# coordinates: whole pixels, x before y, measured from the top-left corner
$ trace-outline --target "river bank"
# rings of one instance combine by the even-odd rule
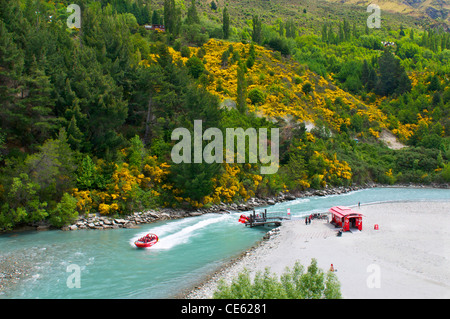
[[[202,299],[211,298],[220,279],[229,282],[241,271],[246,268],[253,274],[268,267],[279,276],[286,267],[292,267],[297,260],[307,267],[312,258],[316,258],[319,267],[326,271],[333,265],[341,285],[342,298],[352,299],[363,298],[450,298],[450,201],[419,201],[417,202],[397,202],[363,205],[355,209],[364,215],[362,231],[345,232],[342,237],[336,237],[336,229],[325,221],[314,220],[311,225],[306,225],[302,219],[286,222],[267,240],[261,242],[219,270],[205,282],[188,292],[183,298]],[[375,224],[379,225],[379,230],[374,229]]]
[[[267,233],[267,228],[248,228],[238,222],[240,212],[232,210],[230,214],[205,214],[195,217],[190,217],[138,225],[135,229],[122,227],[113,231],[86,230],[82,231],[31,231],[0,235],[0,287],[0,298],[105,298],[173,298],[180,293],[200,285],[204,280],[206,275],[212,274],[231,259],[249,253],[249,249],[261,240],[261,246],[267,242],[261,238]],[[325,212],[330,207],[337,205],[353,206],[358,204],[379,203],[385,201],[433,201],[448,200],[450,192],[446,189],[439,189],[415,187],[391,188],[379,187],[355,191],[340,195],[317,196],[281,202],[274,206],[263,207],[270,212],[286,212],[289,208],[293,217],[297,217],[314,212]],[[152,249],[137,250],[133,244],[135,239],[149,232],[159,234],[161,241]],[[82,289],[69,289],[65,284],[71,273],[66,268],[73,264],[79,265],[81,271]],[[364,233],[374,226],[363,220]],[[437,220],[437,224],[445,224],[447,221]],[[380,231],[386,227],[380,222]],[[308,264],[306,259],[301,263]],[[316,226],[314,220],[311,226]]]
[[[75,222],[70,225],[65,226],[61,229],[67,231],[72,231],[84,229],[101,230],[124,228],[135,228],[142,224],[147,224],[159,221],[178,219],[186,217],[198,216],[209,213],[224,214],[230,213],[230,211],[247,211],[261,207],[273,205],[282,202],[294,200],[298,198],[317,196],[323,196],[344,194],[353,191],[368,188],[376,187],[375,183],[374,185],[327,188],[323,190],[308,190],[303,192],[291,193],[284,193],[280,192],[277,196],[272,196],[265,198],[254,197],[243,203],[222,203],[209,206],[211,207],[192,210],[187,210],[176,208],[164,208],[142,211],[144,212],[135,212],[129,215],[121,216],[117,217],[103,216],[99,214],[91,214],[80,216]],[[50,225],[46,223],[42,223],[36,226],[36,230],[46,230],[50,229]]]
[[[177,219],[187,217],[198,216],[209,213],[225,214],[231,211],[248,211],[261,207],[268,206],[287,201],[314,196],[324,196],[344,194],[358,190],[380,187],[407,188],[449,188],[449,184],[439,185],[415,185],[411,184],[390,186],[390,185],[369,184],[361,186],[335,187],[331,187],[320,190],[311,189],[292,193],[284,193],[280,192],[277,196],[270,196],[265,198],[253,197],[246,202],[238,203],[222,203],[213,205],[207,208],[203,208],[195,210],[186,210],[178,208],[164,208],[135,212],[129,215],[116,217],[104,216],[97,214],[91,214],[81,216],[73,223],[62,228],[64,231],[84,229],[102,230],[124,228],[135,228],[142,224],[146,224],[164,220]],[[35,226],[35,229],[40,231],[50,229],[49,223],[41,223]]]
[[[274,205],[278,203],[294,200],[300,198],[304,198],[316,196],[324,196],[345,194],[354,191],[373,188],[437,188],[450,189],[450,184],[440,184],[422,185],[408,184],[384,185],[372,183],[371,184],[335,187],[328,187],[320,190],[310,189],[304,191],[290,192],[285,193],[281,192],[275,196],[269,196],[264,198],[256,197],[252,197],[248,201],[239,203],[223,203],[211,205],[210,207],[206,208],[188,210],[179,208],[161,208],[151,209],[140,212],[134,212],[128,215],[112,216],[105,216],[98,213],[87,214],[79,216],[76,221],[69,225],[64,226],[60,229],[65,231],[86,230],[103,230],[123,228],[137,228],[142,224],[148,224],[154,222],[202,215],[207,213],[226,214],[232,211],[249,211],[262,207]],[[23,225],[15,229],[8,231],[0,231],[0,235],[7,233],[35,230],[40,231],[46,231],[54,228],[47,221],[43,221],[30,225]]]

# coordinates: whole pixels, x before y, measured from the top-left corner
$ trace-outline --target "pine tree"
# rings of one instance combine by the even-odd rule
[[[361,82],[368,92],[372,90],[375,86],[377,82],[377,76],[375,71],[373,67],[368,63],[366,59],[364,59],[363,64],[361,71]]]
[[[378,79],[375,69],[372,67],[370,67],[369,72],[369,73],[366,85],[366,89],[369,91],[370,91],[374,89],[377,83],[377,79]]]
[[[134,137],[130,139],[130,146],[128,149],[127,161],[130,165],[130,167],[134,167],[140,170],[144,159],[145,154],[145,150],[144,145],[142,141],[138,135],[135,135]]]
[[[76,95],[74,102],[79,105],[79,113],[83,115],[76,117],[78,127],[85,136],[84,151],[93,151],[99,155],[104,155],[107,150],[114,149],[123,142],[121,137],[118,132],[119,128],[124,122],[128,113],[127,102],[124,98],[121,88],[117,85],[112,77],[102,69],[102,65],[97,60],[95,51],[89,47],[84,46],[78,49],[78,51],[73,62],[74,64],[70,76],[72,80],[70,83],[70,87]],[[71,119],[71,115],[66,115],[66,119]],[[83,122],[85,116],[89,119]],[[73,104],[71,108],[77,108]]]
[[[45,64],[45,62],[38,63],[34,57],[32,64],[30,67],[29,75],[25,78],[24,85],[22,89],[22,98],[19,103],[27,116],[27,120],[23,125],[22,130],[28,127],[31,135],[27,141],[22,141],[25,143],[31,143],[35,142],[42,143],[57,131],[57,119],[51,114],[54,108],[55,102],[52,96],[53,89],[49,78],[39,66]]]
[[[427,86],[427,90],[430,91],[437,91],[441,89],[440,86],[440,81],[437,75],[436,74],[432,76],[429,85]]]
[[[369,71],[370,71],[368,63],[366,59],[364,59],[363,64],[361,71],[361,81],[364,86],[367,84],[369,75]]]
[[[197,56],[193,56],[186,61],[186,66],[189,70],[189,72],[193,77],[197,79],[198,78],[202,75],[205,69],[203,62]]]
[[[9,139],[20,140],[23,127],[21,127],[19,123],[23,121],[22,116],[23,116],[17,105],[17,97],[20,93],[24,61],[22,52],[13,41],[13,34],[8,32],[7,28],[4,22],[0,19],[0,99],[1,103],[0,112],[0,122],[2,130],[9,136]]]
[[[403,25],[400,25],[399,37],[400,36],[401,37],[405,36],[405,34]]]
[[[398,94],[402,94],[406,92],[410,92],[412,87],[411,82],[411,81],[403,68],[400,68],[404,70],[400,70],[400,74],[398,78],[398,82],[397,87],[395,91]]]
[[[77,187],[81,190],[87,190],[91,189],[95,186],[98,176],[94,163],[89,155],[85,155],[82,161],[77,170],[76,177]]]
[[[68,142],[71,146],[73,150],[80,150],[83,140],[83,134],[78,127],[77,124],[76,120],[75,115],[73,115],[67,128],[68,140]]]
[[[377,94],[386,96],[394,93],[401,94],[407,92],[411,90],[411,84],[409,79],[404,69],[400,64],[399,59],[395,58],[393,54],[389,50],[385,50],[381,57],[378,60],[379,69],[378,70],[379,76],[377,84],[375,89]]]

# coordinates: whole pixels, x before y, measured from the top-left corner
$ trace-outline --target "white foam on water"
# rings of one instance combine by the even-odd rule
[[[158,237],[163,235],[169,233],[176,231],[178,229],[182,228],[186,224],[191,222],[193,221],[189,218],[179,220],[175,221],[159,226],[153,227],[148,228],[144,231],[135,235],[134,237],[130,239],[130,243],[133,247],[135,241],[149,233],[153,233],[157,235]]]
[[[292,201],[283,202],[287,205],[285,206],[291,206],[299,204],[304,203],[310,202],[310,198],[296,198],[295,200],[290,200]]]
[[[134,247],[134,242],[148,233],[153,233],[157,235],[159,239],[158,243],[151,247],[151,249],[170,249],[177,245],[188,242],[191,237],[196,235],[196,231],[209,225],[223,221],[229,217],[225,215],[205,219],[201,217],[208,216],[206,215],[200,217],[185,218],[180,220],[171,222],[164,225],[147,229],[146,231],[138,234],[131,239],[130,240],[130,244]],[[187,225],[193,223],[193,225]]]
[[[152,245],[152,249],[165,250],[170,249],[178,245],[186,243],[194,236],[195,236],[197,231],[208,226],[225,220],[228,216],[221,216],[219,217],[211,218],[204,220],[202,220],[193,225],[184,228],[177,232],[167,236],[159,237],[158,243],[153,246]]]

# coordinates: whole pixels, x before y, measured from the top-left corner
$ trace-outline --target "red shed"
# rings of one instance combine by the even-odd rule
[[[329,209],[329,211],[332,215],[331,222],[343,228],[343,231],[350,231],[350,226],[362,230],[362,219],[363,215],[355,211],[348,207],[342,206],[336,206]]]

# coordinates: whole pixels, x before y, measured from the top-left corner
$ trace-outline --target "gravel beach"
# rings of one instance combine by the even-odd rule
[[[341,238],[336,236],[337,229],[326,221],[314,219],[310,225],[305,225],[303,219],[286,221],[273,236],[247,252],[235,261],[228,264],[206,282],[194,289],[184,297],[188,299],[200,299],[211,298],[219,280],[222,278],[229,282],[241,271],[245,268],[254,273],[267,267],[278,275],[282,274],[286,267],[292,267],[297,260],[307,267],[313,258],[317,259],[319,267],[326,271],[333,265],[341,286],[342,298],[352,299],[365,298],[411,299],[420,298],[450,298],[450,201],[421,201],[419,202],[394,202],[365,205],[354,209],[363,214],[363,231],[344,232]],[[373,229],[376,223],[379,230]]]
[[[15,255],[9,254],[0,255],[0,298],[5,297],[5,294],[8,290],[8,288],[17,284],[30,277],[30,273],[33,269],[31,260],[32,256],[29,252],[21,252]]]

